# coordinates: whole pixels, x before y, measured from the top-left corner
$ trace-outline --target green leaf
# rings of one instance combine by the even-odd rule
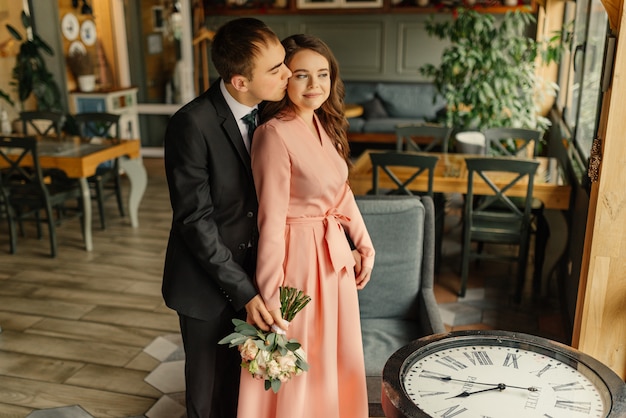
[[[301,344],[295,340],[290,340],[284,347],[290,351],[294,352],[301,347]]]
[[[241,334],[237,333],[232,333],[230,334],[218,341],[218,344],[226,344],[231,342],[231,341],[242,337]]]
[[[308,371],[309,369],[309,364],[301,358],[297,356],[296,365],[296,366],[304,371]]]
[[[273,379],[272,381],[271,379],[271,388],[274,393],[277,393],[281,386],[281,381],[277,379]]]
[[[12,37],[19,41],[22,41],[23,39],[21,35],[14,27],[9,24],[6,24],[6,27],[8,31]]]

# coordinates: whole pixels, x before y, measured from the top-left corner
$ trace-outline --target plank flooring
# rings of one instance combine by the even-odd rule
[[[79,220],[68,220],[58,230],[58,257],[50,259],[47,235],[40,241],[35,236],[34,227],[27,228],[27,237],[18,237],[18,253],[10,256],[6,222],[0,218],[0,377],[0,418],[23,418],[38,410],[77,405],[92,417],[159,417],[174,418],[174,414],[151,415],[147,413],[164,394],[145,380],[161,361],[143,350],[157,338],[179,334],[177,316],[164,305],[160,291],[163,263],[171,215],[162,159],[144,159],[149,176],[149,184],[140,207],[138,228],[131,228],[129,219],[120,217],[113,198],[107,201],[108,228],[100,231],[97,210],[94,216],[94,249],[91,253],[84,250]],[[483,302],[467,301],[483,312],[476,323],[447,327],[451,329],[476,328],[496,328],[525,331],[560,339],[564,334],[559,325],[558,302],[551,301],[541,309],[529,302],[513,308],[507,303],[496,303],[486,298]],[[437,280],[437,297],[440,304],[458,303],[454,291],[459,280],[455,270],[448,267]],[[469,290],[489,286],[489,278],[474,270]],[[445,248],[447,257],[458,257],[458,244],[452,243]],[[547,329],[540,315],[552,318]],[[491,274],[496,270],[487,264]],[[511,276],[506,270],[501,274]]]
[[[149,174],[149,185],[140,208],[140,227],[132,229],[128,218],[121,218],[115,207],[114,199],[107,200],[108,228],[100,231],[96,212],[94,222],[94,252],[84,252],[79,220],[69,220],[58,228],[58,257],[50,259],[47,235],[41,240],[36,239],[33,225],[26,225],[27,236],[18,238],[17,255],[9,255],[6,222],[0,225],[0,376],[0,417],[24,417],[36,410],[72,405],[78,405],[95,417],[126,417],[143,416],[163,394],[144,380],[159,362],[142,351],[158,336],[178,332],[177,315],[164,306],[160,291],[163,261],[170,220],[170,211],[161,159],[145,160]]]

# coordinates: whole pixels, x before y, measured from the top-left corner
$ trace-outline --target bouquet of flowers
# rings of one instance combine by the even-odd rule
[[[283,330],[273,326],[271,332],[262,331],[253,325],[238,319],[231,320],[235,326],[234,332],[219,341],[219,344],[229,344],[229,347],[238,347],[242,360],[241,367],[249,371],[255,379],[264,380],[266,391],[271,388],[273,392],[277,393],[282,383],[308,370],[308,365],[305,352],[301,349],[301,344],[295,339],[288,340]],[[281,316],[288,322],[292,321],[296,314],[307,305],[311,298],[298,289],[287,287],[280,287]]]

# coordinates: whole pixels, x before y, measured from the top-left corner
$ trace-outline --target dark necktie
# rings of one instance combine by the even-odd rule
[[[248,137],[251,144],[252,141],[253,133],[256,128],[257,124],[256,117],[257,113],[257,109],[255,107],[249,114],[245,115],[242,119],[246,125],[248,130]]]

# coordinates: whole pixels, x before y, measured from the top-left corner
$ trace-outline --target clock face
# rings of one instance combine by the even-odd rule
[[[480,418],[513,417],[528,418],[536,417],[549,418],[608,417],[614,405],[613,395],[605,380],[607,375],[613,385],[616,375],[605,366],[585,355],[561,344],[537,337],[494,331],[492,336],[475,332],[462,333],[428,342],[405,347],[394,354],[385,367],[383,393],[395,404],[402,415],[390,415],[407,417]],[[390,392],[389,365],[395,362],[397,366],[395,373],[399,390]],[[623,407],[624,384],[618,377],[617,390]]]

